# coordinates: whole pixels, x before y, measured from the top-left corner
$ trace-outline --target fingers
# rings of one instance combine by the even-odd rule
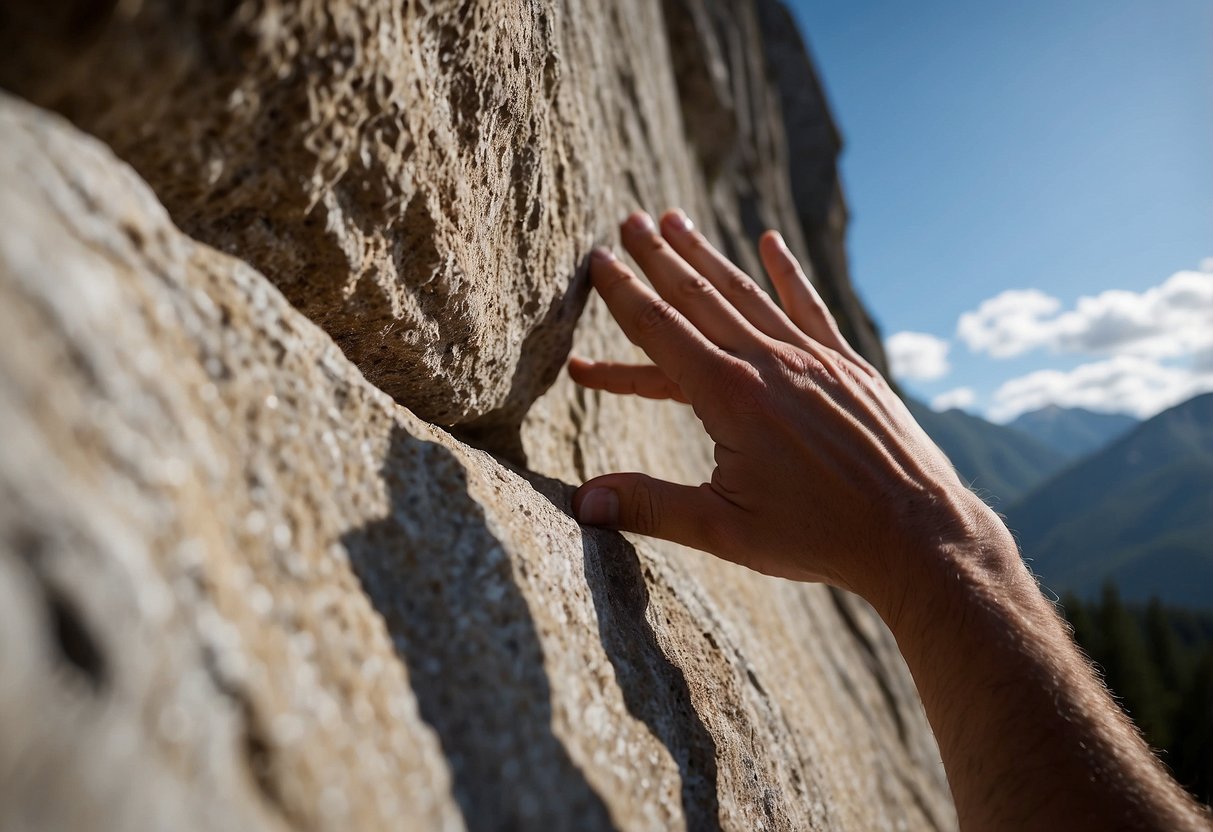
[[[772,300],[753,280],[712,246],[702,234],[694,229],[692,223],[682,211],[667,211],[661,218],[662,233],[671,246],[687,263],[710,281],[722,295],[756,328],[771,337],[792,343],[799,341],[801,334]]]
[[[671,304],[705,336],[723,349],[735,353],[753,351],[759,336],[736,308],[722,297],[713,284],[685,261],[658,232],[652,220],[645,212],[635,212],[621,226],[621,235],[624,246],[641,268],[659,294]]]
[[[715,382],[723,364],[736,360],[722,352],[697,329],[673,306],[636,278],[630,269],[605,249],[596,249],[592,257],[590,272],[592,282],[627,337],[642,349],[677,387],[692,401]]]
[[[707,551],[714,549],[711,530],[715,523],[737,509],[705,485],[695,487],[672,483],[637,473],[617,473],[594,478],[579,488],[573,499],[574,513],[580,523],[634,532],[679,543]]]
[[[865,362],[843,338],[832,315],[786,245],[781,235],[774,231],[767,231],[760,240],[759,249],[762,260],[789,318],[806,334],[815,340],[863,366]]]
[[[608,362],[594,362],[572,357],[569,362],[569,374],[577,383],[589,388],[603,390],[618,394],[633,394],[652,399],[672,399],[685,403],[689,401],[678,386],[673,383],[660,368],[652,365],[637,365]]]

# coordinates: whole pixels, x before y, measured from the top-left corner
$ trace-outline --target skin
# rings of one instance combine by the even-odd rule
[[[667,482],[639,473],[617,473],[591,479],[578,490],[573,505],[580,522],[655,536],[697,548],[771,576],[831,584],[854,592],[870,602],[894,634],[918,688],[941,751],[962,829],[1211,829],[1210,817],[1172,780],[1110,696],[1025,567],[1007,527],[965,485],[878,372],[846,343],[830,313],[776,232],[765,233],[759,251],[783,308],[709,244],[680,211],[664,214],[659,230],[645,213],[632,214],[620,229],[624,246],[652,283],[648,286],[606,248],[594,251],[591,281],[628,337],[654,361],[650,366],[571,360],[569,374],[585,387],[689,403],[715,444],[716,467],[709,481],[695,487]]]

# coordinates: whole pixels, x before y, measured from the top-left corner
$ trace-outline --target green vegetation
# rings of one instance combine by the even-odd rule
[[[1105,581],[1113,581],[1129,599],[1143,603],[1154,595],[1171,604],[1208,608],[1213,606],[1213,393],[1187,401],[1147,421],[1120,440],[1073,465],[1006,510],[1008,525],[1015,533],[1026,558],[1048,586],[1092,598]]]
[[[1114,586],[1109,582],[1096,602],[1084,602],[1071,593],[1062,599],[1062,610],[1074,629],[1075,638],[1101,670],[1109,688],[1182,785],[1204,803],[1213,803],[1213,613],[1164,606],[1155,599],[1144,605],[1125,604]]]
[[[963,479],[993,507],[1000,508],[1019,498],[1063,467],[1068,459],[1066,455],[1021,432],[988,422],[980,418],[955,409],[938,414],[922,403],[907,399],[907,406],[920,425],[947,455]]]

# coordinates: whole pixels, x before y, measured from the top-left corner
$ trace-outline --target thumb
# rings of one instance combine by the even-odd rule
[[[573,498],[574,513],[580,523],[639,533],[710,551],[709,534],[704,521],[714,514],[713,498],[718,499],[708,486],[689,486],[672,483],[637,473],[617,473],[594,478],[580,487]]]

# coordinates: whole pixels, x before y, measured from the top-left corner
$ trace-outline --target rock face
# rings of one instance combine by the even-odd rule
[[[259,268],[301,310],[328,331],[369,380],[422,417],[444,425],[514,426],[555,376],[585,296],[580,268],[591,245],[608,240],[626,210],[680,203],[713,228],[746,266],[756,267],[750,242],[767,224],[783,227],[800,253],[806,253],[788,183],[784,132],[775,93],[768,83],[756,9],[708,0],[665,0],[668,38],[660,4],[630,0],[472,0],[398,4],[375,0],[232,3],[223,15],[210,0],[151,0],[98,11],[88,3],[48,24],[45,3],[14,0],[0,31],[0,84],[57,111],[106,142],[150,183],[182,230]],[[813,149],[813,160],[833,170],[833,155]],[[807,118],[829,124],[824,108]]]
[[[569,481],[631,466],[690,481],[710,470],[711,453],[688,408],[580,392],[556,375],[572,341],[583,354],[627,356],[631,350],[595,300],[585,310],[584,257],[629,207],[683,204],[753,271],[752,233],[775,224],[817,265],[798,220],[807,210],[787,174],[786,148],[795,142],[763,44],[766,3],[626,2],[179,4],[68,4],[59,16],[17,1],[0,13],[0,79],[8,88],[66,115],[109,147],[29,103],[0,95],[0,737],[0,827],[7,829],[856,829],[948,827],[955,825],[935,746],[895,644],[868,607],[846,594],[766,578],[680,547],[581,528],[568,516]],[[844,275],[817,273],[845,316],[854,297]],[[852,333],[868,332],[865,317],[849,315]],[[472,448],[433,421],[500,454]]]

